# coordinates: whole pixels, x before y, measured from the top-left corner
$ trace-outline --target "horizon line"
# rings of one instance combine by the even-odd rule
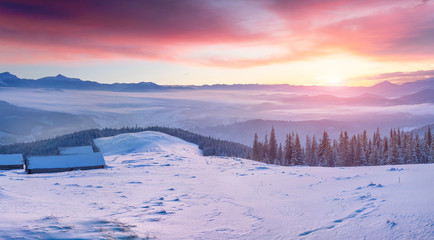
[[[266,84],[260,83],[234,83],[230,84],[224,83],[216,83],[197,85],[199,84],[179,84],[173,85],[167,84],[159,84],[151,81],[129,82],[122,82],[106,83],[98,81],[92,80],[85,80],[80,78],[74,77],[69,77],[64,75],[60,73],[56,75],[30,79],[28,78],[22,78],[8,71],[0,73],[1,74],[9,74],[16,77],[20,79],[28,80],[32,80],[36,81],[45,78],[53,78],[61,76],[70,79],[77,79],[84,82],[94,82],[100,84],[105,84],[109,85],[118,84],[132,84],[147,83],[151,83],[155,84],[159,86],[178,87],[194,87],[217,86],[260,86],[281,86],[286,85],[284,86],[305,87],[319,87],[342,88],[365,87],[372,87],[381,84],[387,83],[399,86],[403,85],[407,83],[427,80],[434,79],[433,77],[428,77],[412,81],[408,81],[400,84],[389,80],[385,80],[374,84],[365,86],[361,85],[351,86],[353,85],[323,85],[319,84],[305,85],[299,85],[287,83],[274,83],[276,84],[270,83]]]

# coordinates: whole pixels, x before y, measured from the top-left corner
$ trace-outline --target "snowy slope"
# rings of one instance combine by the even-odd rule
[[[434,239],[434,191],[432,186],[434,165],[411,165],[343,168],[299,167],[287,167],[268,165],[247,160],[215,157],[202,157],[197,146],[161,133],[145,132],[134,134],[125,134],[109,138],[97,139],[96,143],[105,156],[106,164],[111,167],[106,169],[48,174],[25,175],[22,170],[0,172],[0,239],[15,238],[35,239],[60,238],[106,239],[127,237],[167,239]]]

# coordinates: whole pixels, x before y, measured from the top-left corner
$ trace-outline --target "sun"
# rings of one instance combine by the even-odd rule
[[[340,86],[342,85],[344,81],[342,77],[336,76],[328,76],[323,78],[322,79],[323,85],[330,86]]]
[[[342,86],[344,83],[344,77],[339,76],[335,75],[321,75],[323,76],[318,76],[316,77],[318,85],[327,86]]]
[[[327,79],[328,85],[338,86],[342,84],[343,81],[342,78],[336,77],[331,77]]]

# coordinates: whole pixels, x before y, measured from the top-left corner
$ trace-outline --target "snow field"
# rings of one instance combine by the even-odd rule
[[[434,239],[434,190],[432,186],[434,165],[408,165],[342,168],[300,167],[287,167],[268,165],[248,160],[218,157],[202,157],[197,146],[161,133],[144,132],[132,134],[126,134],[95,140],[105,157],[107,169],[46,174],[26,175],[22,170],[0,171],[0,238],[46,239],[51,238],[66,239],[71,238],[94,239],[127,238],[187,239]]]

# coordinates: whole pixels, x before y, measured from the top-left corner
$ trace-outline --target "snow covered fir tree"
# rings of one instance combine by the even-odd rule
[[[372,137],[368,138],[366,131],[360,134],[356,134],[351,136],[345,131],[340,133],[339,138],[332,140],[325,130],[322,137],[317,140],[316,136],[311,137],[307,134],[304,147],[301,146],[298,133],[288,133],[284,143],[284,147],[276,142],[274,126],[271,130],[269,140],[266,134],[262,143],[256,133],[254,136],[252,151],[252,159],[257,161],[279,165],[287,166],[296,165],[321,166],[329,167],[340,166],[369,166],[384,165],[411,164],[434,163],[434,144],[431,131],[429,127],[422,137],[411,132],[407,132],[397,129],[391,129],[389,136],[381,137],[379,129],[374,133]]]

